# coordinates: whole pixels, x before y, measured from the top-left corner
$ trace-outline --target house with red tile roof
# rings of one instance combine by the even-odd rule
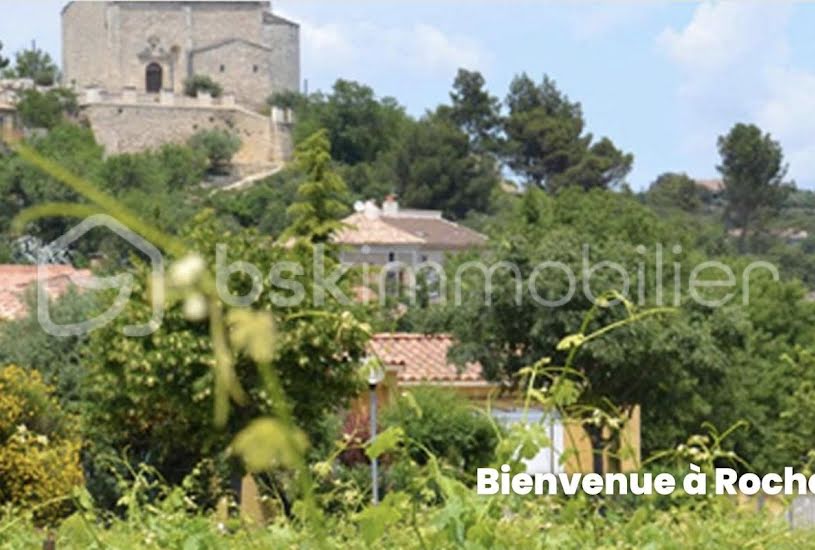
[[[333,241],[342,246],[340,258],[344,263],[380,265],[396,262],[411,266],[430,261],[442,264],[446,254],[483,247],[488,239],[482,234],[443,218],[441,211],[429,210],[402,209],[392,195],[384,201],[381,208],[372,201],[357,204],[355,213],[343,220],[344,227],[334,235]]]
[[[51,299],[55,299],[65,294],[72,284],[77,284],[92,277],[90,270],[84,269],[77,269],[69,265],[46,265],[42,266],[32,265],[0,265],[0,320],[14,320],[27,316],[28,308],[26,301],[26,293],[33,289],[35,284],[42,284]],[[41,271],[43,278],[38,277]]]
[[[524,420],[546,423],[553,446],[542,449],[539,454],[527,463],[529,471],[590,472],[593,465],[593,452],[590,438],[581,425],[573,421],[560,421],[557,416],[550,418],[545,412],[533,409],[525,413],[521,410],[519,394],[503,390],[501,384],[486,380],[481,364],[474,362],[459,366],[448,360],[448,352],[456,341],[450,334],[378,333],[369,341],[369,353],[381,362],[386,372],[384,382],[376,389],[380,399],[386,404],[402,391],[418,386],[427,385],[447,388],[465,395],[477,406],[484,406],[489,402],[489,410],[498,423],[512,423]],[[618,465],[604,452],[605,469],[618,467],[625,471],[635,469],[639,465],[640,443],[640,409],[635,407],[620,437],[628,452]],[[367,398],[362,398],[353,409],[367,415]]]
[[[477,363],[469,363],[460,368],[448,360],[448,353],[455,341],[450,334],[386,333],[375,334],[370,343],[370,352],[381,361],[387,373],[392,374],[400,387],[405,386],[428,384],[462,388],[477,388],[489,391],[499,386],[485,379],[481,365]]]

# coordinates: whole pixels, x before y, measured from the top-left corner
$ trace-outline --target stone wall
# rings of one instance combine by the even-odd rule
[[[270,48],[271,83],[273,90],[289,90],[296,91],[300,89],[301,76],[300,71],[300,34],[298,25],[276,16],[267,14],[265,28],[265,42]]]
[[[62,11],[62,57],[64,84],[70,86],[75,85],[80,87],[91,86],[105,87],[112,83],[110,71],[111,36],[107,18],[108,9],[106,4],[101,2],[71,2]]]
[[[173,98],[170,94],[163,95],[163,102],[139,102],[140,97],[133,93],[133,97],[110,98],[100,97],[93,101],[85,101],[82,110],[98,141],[109,154],[136,152],[159,147],[165,143],[184,143],[196,132],[209,129],[224,129],[241,137],[242,147],[233,160],[240,164],[263,165],[285,162],[290,158],[292,145],[290,118],[279,113],[274,117],[265,116],[229,103],[229,99],[224,103],[206,105],[212,101],[208,99]]]
[[[269,2],[251,1],[170,1],[164,2],[144,1],[94,2],[76,1],[68,4],[63,11],[63,52],[65,83],[79,88],[96,87],[116,91],[126,88],[145,89],[145,73],[148,63],[158,63],[163,69],[162,89],[182,93],[184,79],[194,73],[205,73],[219,81],[225,89],[253,105],[260,105],[273,89],[299,89],[299,31],[297,25],[272,15]],[[193,67],[192,59],[201,57],[199,66]],[[212,55],[196,55],[203,50],[212,51]],[[248,47],[248,42],[261,48]]]
[[[236,40],[218,46],[194,53],[191,60],[191,73],[209,75],[236,96],[238,102],[256,109],[262,108],[273,91],[271,78],[267,77],[273,70],[269,49],[253,43]]]

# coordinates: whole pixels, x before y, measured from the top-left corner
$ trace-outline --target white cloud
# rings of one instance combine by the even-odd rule
[[[482,68],[488,65],[488,57],[475,41],[465,36],[447,33],[436,27],[428,24],[419,24],[403,27],[385,27],[369,22],[355,22],[318,24],[307,21],[301,21],[303,61],[308,70],[328,70],[339,75],[353,75],[361,67],[386,67],[390,70],[408,71],[416,76],[433,75],[450,75],[459,67]]]
[[[335,61],[346,62],[353,60],[355,54],[354,46],[346,36],[343,29],[338,25],[330,23],[325,25],[313,24],[301,24],[301,41],[306,47],[307,51],[317,53],[319,59],[330,59]]]
[[[790,168],[790,175],[800,184],[813,185],[815,181],[815,135],[811,130],[815,125],[815,72],[802,67],[793,66],[790,60],[789,24],[793,11],[788,3],[724,2],[705,2],[697,7],[690,22],[682,29],[667,28],[657,36],[657,45],[680,71],[681,79],[677,94],[684,116],[684,148],[688,153],[711,156],[711,169],[716,160],[715,143],[716,136],[725,132],[736,122],[752,122],[769,132],[782,143]]]
[[[764,60],[777,56],[783,48],[783,41],[779,32],[785,25],[789,14],[785,5],[750,2],[706,2],[698,6],[690,22],[685,28],[678,30],[671,28],[665,29],[657,38],[659,44],[680,67],[699,76],[711,76],[749,60]]]

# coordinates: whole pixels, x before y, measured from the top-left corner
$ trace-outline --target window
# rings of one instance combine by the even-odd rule
[[[220,66],[220,71],[221,73],[225,72],[225,66],[226,65],[222,64]]]
[[[396,258],[395,252],[389,252],[388,255],[388,262],[394,262]]]
[[[253,65],[253,72],[256,73],[257,73],[259,69],[258,65]]]

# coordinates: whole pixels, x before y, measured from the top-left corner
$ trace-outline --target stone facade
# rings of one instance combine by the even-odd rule
[[[110,94],[91,89],[80,99],[84,115],[94,131],[96,138],[108,153],[127,153],[156,148],[165,143],[183,143],[198,131],[205,129],[221,129],[229,131],[241,138],[242,146],[233,160],[239,164],[258,165],[279,164],[288,160],[292,154],[291,131],[291,113],[275,109],[267,116],[248,109],[236,103],[232,95],[216,99],[205,96],[193,98],[178,96],[171,92],[165,92],[154,98],[131,91],[120,94]]]
[[[73,1],[62,12],[64,84],[81,89],[95,87],[113,92],[128,88],[140,91],[159,91],[148,89],[148,69],[159,75],[159,89],[181,94],[185,80],[195,74],[206,74],[223,86],[225,93],[235,95],[239,103],[255,108],[262,106],[268,96],[276,92],[299,89],[300,74],[299,25],[271,14],[269,2],[255,1]]]
[[[199,130],[226,129],[241,137],[242,147],[234,160],[237,164],[258,165],[280,164],[291,158],[291,113],[273,109],[269,112],[265,100],[275,92],[298,91],[300,77],[299,26],[273,14],[268,1],[106,1],[70,1],[62,11],[63,37],[63,84],[74,88],[79,94],[83,114],[108,153],[134,152],[154,148],[169,142],[183,142]],[[207,75],[223,87],[223,97],[211,98],[206,94],[193,98],[184,95],[184,81],[194,75]]]

